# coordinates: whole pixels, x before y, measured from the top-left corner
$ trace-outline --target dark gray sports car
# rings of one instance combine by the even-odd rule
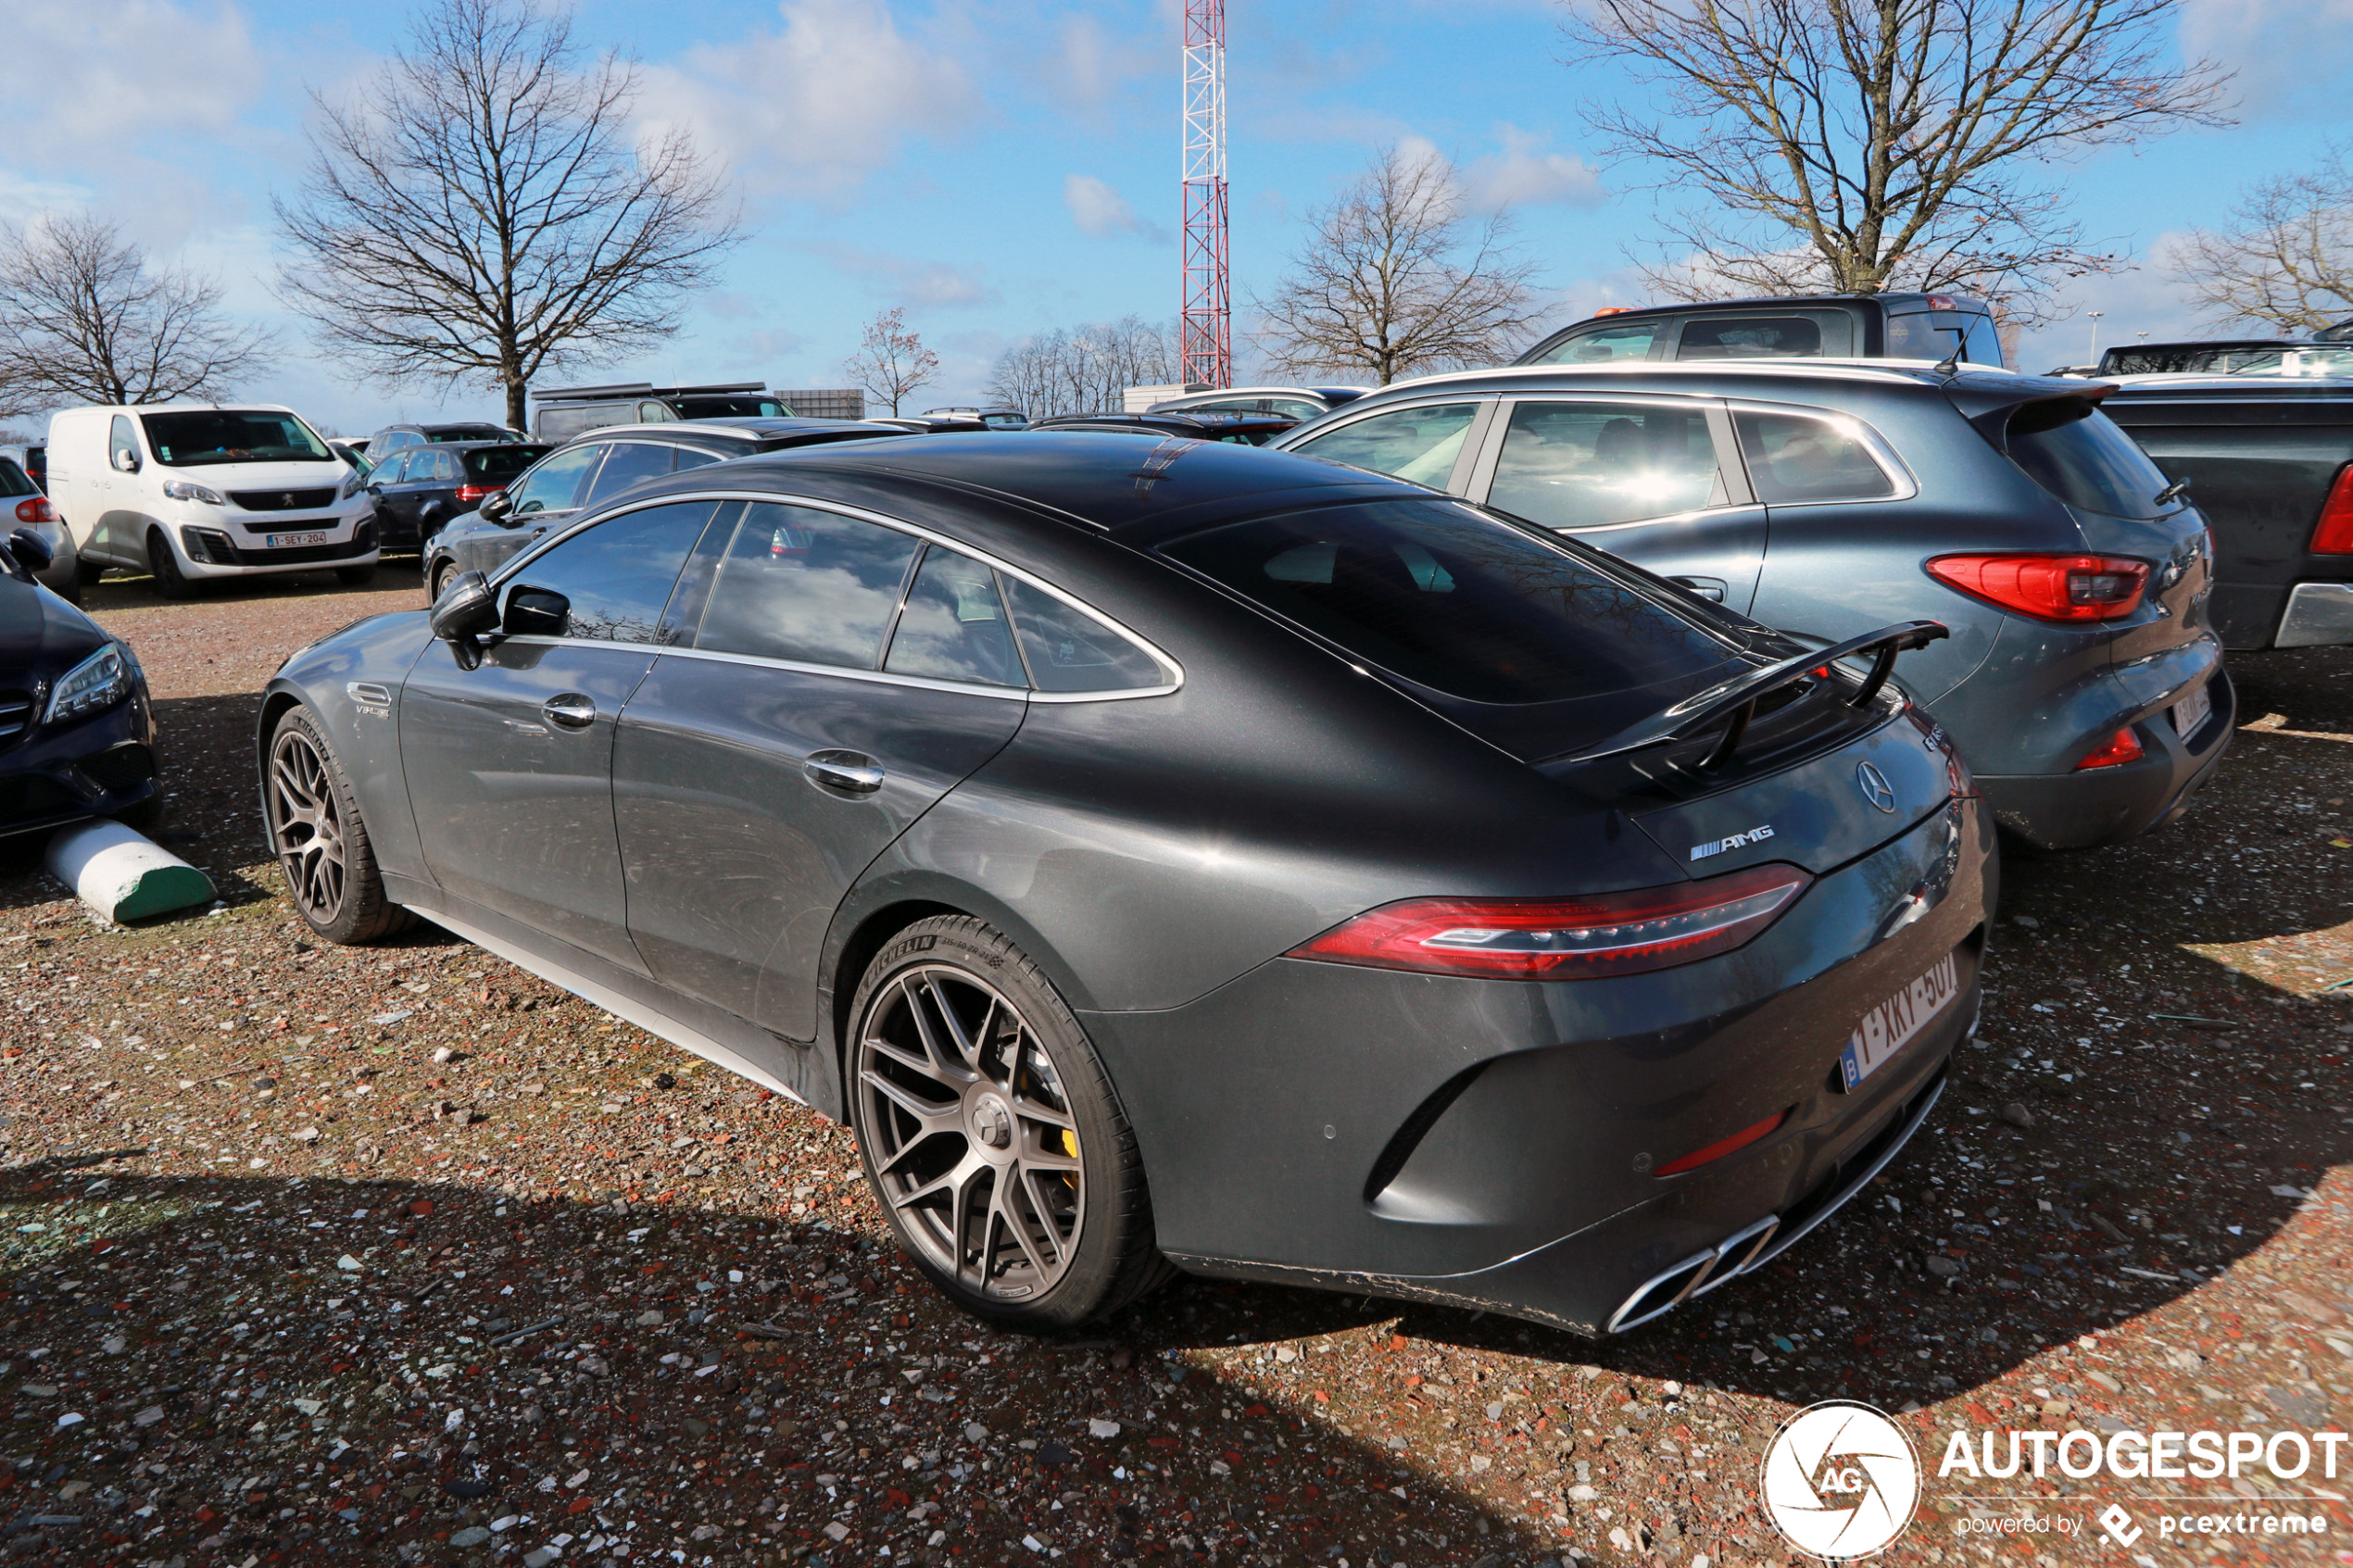
[[[269,831],[304,917],[328,940],[363,943],[422,915],[704,1057],[849,1121],[903,1245],[944,1291],[975,1312],[1042,1329],[1110,1312],[1176,1269],[1478,1306],[1590,1333],[1624,1329],[1771,1259],[1869,1181],[1924,1119],[1976,1014],[1979,962],[1995,888],[1990,822],[1942,730],[1886,684],[1898,654],[1944,633],[1911,621],[1812,650],[1582,545],[1412,485],[1330,463],[1221,444],[1037,432],[1004,443],[924,435],[748,458],[661,480],[579,514],[490,576],[459,576],[431,610],[367,620],[295,655],[268,687],[258,739]]]

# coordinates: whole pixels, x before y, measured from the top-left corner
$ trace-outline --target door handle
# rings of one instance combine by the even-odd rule
[[[550,698],[543,706],[542,712],[550,722],[561,728],[575,731],[584,730],[592,725],[597,717],[597,709],[592,700],[583,694],[565,693]]]
[[[1709,577],[1678,576],[1668,580],[1700,597],[1720,603],[1725,597],[1727,585],[1723,580]]]
[[[805,776],[821,787],[862,797],[877,793],[887,776],[885,769],[865,754],[849,750],[829,749],[812,753],[802,764]]]

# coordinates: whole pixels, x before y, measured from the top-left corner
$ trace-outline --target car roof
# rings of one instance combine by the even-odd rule
[[[1162,403],[1159,407],[1164,408],[1199,399],[1205,400],[1244,396],[1304,395],[1321,398],[1347,398],[1363,395],[1371,389],[1363,387],[1286,385],[1240,386],[1181,394]]]
[[[816,435],[831,435],[838,439],[851,435],[882,437],[896,433],[888,428],[853,420],[799,418],[718,418],[699,420],[637,423],[595,427],[561,444],[566,445],[624,438],[682,443],[740,441],[767,444]]]
[[[1441,373],[1392,383],[1359,401],[1395,401],[1401,396],[1446,390],[1508,390],[1514,387],[1604,388],[1629,383],[1860,383],[1939,389],[1957,382],[1974,383],[1985,377],[2010,382],[2048,380],[1994,367],[1963,363],[1948,373],[1928,360],[1793,357],[1766,359],[1713,359],[1592,365],[1527,365]],[[1701,395],[1697,387],[1676,387]]]
[[[1032,424],[1035,429],[1079,429],[1101,426],[1127,426],[1181,433],[1190,430],[1231,431],[1270,424],[1298,423],[1288,416],[1213,410],[1170,409],[1137,414],[1112,412],[1056,416]]]

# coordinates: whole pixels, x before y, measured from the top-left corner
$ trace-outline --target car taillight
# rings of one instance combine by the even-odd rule
[[[2144,748],[2133,729],[2127,727],[2119,730],[2108,742],[2082,759],[2075,766],[2075,771],[2117,766],[2138,760],[2145,755]]]
[[[1387,905],[1354,918],[1290,952],[1292,958],[1396,970],[1489,977],[1567,980],[1636,973],[1691,962],[1740,947],[1768,926],[1811,884],[1811,876],[1793,866],[1773,863],[1685,884],[1574,898],[1416,898]]]
[[[2313,530],[2309,548],[2312,553],[2353,554],[2353,464],[2349,464],[2338,472]]]
[[[2045,620],[2065,622],[2100,621],[2127,616],[2138,608],[2150,573],[2146,563],[2130,558],[2090,555],[2000,554],[1934,557],[1924,563],[1928,572],[1941,582],[2019,613]]]
[[[14,509],[15,520],[19,523],[56,523],[59,518],[52,503],[45,498],[37,496],[19,502]]]
[[[1778,1129],[1789,1118],[1790,1110],[1784,1110],[1745,1130],[1658,1167],[1654,1175],[1663,1177],[1683,1173],[1727,1157],[1758,1141]]]
[[[457,500],[478,503],[491,495],[501,492],[505,486],[468,483],[460,485],[456,493]]]

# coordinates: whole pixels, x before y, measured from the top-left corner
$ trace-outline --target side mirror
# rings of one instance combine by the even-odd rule
[[[569,600],[564,595],[551,590],[519,585],[508,596],[503,629],[510,635],[532,634],[562,637],[569,629]]]
[[[45,538],[29,528],[19,528],[8,536],[6,546],[9,556],[28,573],[36,573],[47,568],[54,559],[54,549]]]
[[[504,523],[512,512],[513,503],[510,497],[505,491],[501,490],[484,498],[477,509],[478,515],[486,521],[496,523]]]
[[[483,572],[468,571],[453,579],[432,607],[428,621],[434,637],[451,644],[461,668],[472,670],[482,660],[478,637],[497,629],[498,618],[496,601]]]
[[[117,449],[112,456],[112,465],[119,471],[129,473],[137,472],[141,466],[140,455],[134,449]]]

